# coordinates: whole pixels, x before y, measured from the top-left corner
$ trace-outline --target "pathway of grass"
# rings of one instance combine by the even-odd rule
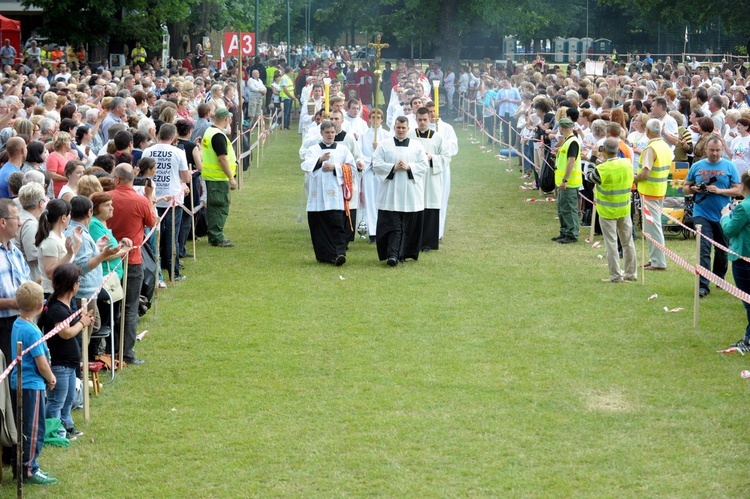
[[[47,489],[28,487],[28,496],[87,497],[100,494],[117,497],[367,496],[423,497],[428,496],[748,496],[747,459],[750,454],[745,428],[748,386],[738,375],[748,362],[739,357],[723,358],[714,351],[741,337],[744,313],[739,302],[717,291],[704,302],[701,333],[692,332],[692,276],[672,265],[668,272],[648,276],[648,285],[609,285],[599,281],[607,274],[597,251],[584,244],[561,247],[548,240],[557,233],[554,203],[524,203],[518,174],[471,144],[460,131],[461,152],[453,167],[454,184],[447,232],[440,250],[392,270],[377,261],[374,247],[358,239],[342,268],[315,263],[306,224],[297,224],[301,187],[296,133],[277,134],[269,140],[263,165],[248,172],[246,188],[234,196],[227,234],[238,247],[220,250],[199,242],[197,262],[187,261],[187,280],[159,295],[158,318],[150,313],[141,326],[151,332],[136,348],[148,364],[128,369],[93,402],[91,424],[78,423],[87,434],[69,449],[46,448],[40,462],[62,482]],[[693,254],[692,243],[674,239],[667,244],[687,256]],[[663,307],[685,307],[686,312],[666,314]],[[0,492],[10,497],[8,478]]]

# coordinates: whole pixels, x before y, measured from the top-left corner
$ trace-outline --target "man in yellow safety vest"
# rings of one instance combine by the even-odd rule
[[[235,178],[237,167],[237,161],[235,152],[229,139],[225,132],[230,123],[233,114],[224,107],[220,107],[216,111],[213,125],[207,128],[203,136],[201,146],[203,170],[202,175],[206,184],[207,196],[207,210],[206,214],[209,243],[213,246],[222,247],[234,247],[233,243],[224,237],[224,226],[229,213],[230,191],[238,188]]]
[[[133,64],[140,64],[145,63],[146,59],[146,50],[141,46],[140,42],[136,42],[135,47],[131,52],[131,59]]]
[[[570,118],[561,118],[558,123],[559,129],[563,137],[560,141],[560,146],[557,152],[556,160],[555,181],[558,188],[558,216],[560,224],[560,235],[551,239],[561,244],[577,243],[579,230],[578,209],[578,189],[582,184],[581,153],[581,144],[573,131],[574,123]]]
[[[670,147],[661,137],[662,125],[660,120],[654,118],[649,120],[646,125],[646,133],[649,140],[648,144],[641,154],[639,159],[638,172],[634,179],[644,207],[643,231],[659,244],[664,246],[664,239],[661,220],[661,213],[667,188],[669,171],[674,156]],[[649,263],[644,266],[644,270],[650,270],[661,271],[666,270],[666,257],[662,250],[649,240]]]
[[[595,191],[596,209],[605,243],[610,277],[601,280],[608,282],[617,283],[629,282],[637,280],[637,261],[632,232],[632,223],[630,215],[631,201],[631,188],[634,176],[631,159],[618,157],[620,138],[609,137],[604,141],[603,148],[604,162],[588,172],[586,176],[587,180],[595,184]],[[618,236],[622,246],[625,270],[624,275],[620,268],[618,246]]]

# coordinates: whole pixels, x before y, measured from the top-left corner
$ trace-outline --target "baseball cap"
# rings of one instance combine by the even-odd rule
[[[215,112],[215,117],[221,119],[232,116],[232,113],[225,107],[219,107]]]
[[[573,121],[569,118],[563,118],[558,121],[559,128],[572,128],[575,126],[574,125]]]

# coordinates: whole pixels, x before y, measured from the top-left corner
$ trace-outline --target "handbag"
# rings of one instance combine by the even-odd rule
[[[120,281],[116,273],[108,278],[104,284],[103,288],[108,292],[113,303],[121,300],[124,298],[124,294],[122,286]]]

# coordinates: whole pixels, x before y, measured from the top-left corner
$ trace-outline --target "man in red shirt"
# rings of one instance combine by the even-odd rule
[[[114,216],[108,222],[108,226],[119,241],[125,237],[132,239],[134,248],[128,255],[127,288],[125,299],[125,323],[123,360],[129,364],[144,364],[145,361],[136,357],[134,349],[139,318],[138,310],[140,293],[144,278],[143,263],[141,248],[144,242],[144,228],[155,226],[156,220],[155,199],[153,195],[153,183],[145,186],[145,197],[133,189],[134,174],[132,166],[123,162],[115,168],[113,174],[116,188],[111,192]],[[116,340],[116,345],[119,345],[119,336]]]

